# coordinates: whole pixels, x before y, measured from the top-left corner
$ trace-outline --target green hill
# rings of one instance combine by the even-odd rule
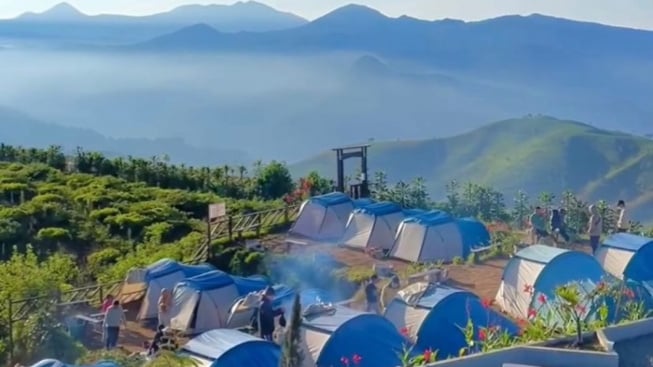
[[[634,215],[640,220],[653,220],[653,209],[649,207],[653,198],[653,140],[621,133],[601,130],[579,122],[562,120],[543,116],[528,117],[496,122],[468,133],[449,138],[375,143],[370,149],[370,171],[385,171],[391,181],[408,181],[420,176],[426,180],[431,194],[436,198],[443,196],[445,186],[450,180],[469,181],[493,186],[511,198],[520,188],[533,196],[543,191],[558,193],[568,189],[589,200],[603,199],[613,201],[622,198],[629,202]],[[335,178],[335,155],[331,152],[326,152],[310,159],[291,166],[291,172],[296,175],[303,175],[312,170]],[[353,161],[346,164],[351,170],[358,167],[358,163]]]

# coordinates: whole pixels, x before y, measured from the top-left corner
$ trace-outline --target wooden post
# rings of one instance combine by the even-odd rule
[[[262,214],[256,214],[256,220],[257,224],[256,229],[257,238],[259,238],[261,234],[262,218]]]
[[[211,220],[210,216],[211,215],[207,216],[207,244],[211,249],[212,237],[212,233]]]
[[[104,299],[103,289],[103,285],[101,284],[99,284],[99,288],[98,292],[100,300],[100,305],[103,305]]]
[[[287,225],[288,225],[290,221],[289,214],[289,206],[287,203],[284,207],[284,224]]]
[[[233,217],[234,216],[230,215],[228,217],[228,224],[227,222],[228,228],[228,235],[229,241],[233,241]]]

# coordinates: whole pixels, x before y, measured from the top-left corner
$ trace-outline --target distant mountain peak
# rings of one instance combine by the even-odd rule
[[[258,8],[273,9],[273,8],[263,3],[257,1],[253,1],[249,0],[251,1],[238,1],[230,6],[237,7],[254,8]]]
[[[39,13],[27,12],[18,18],[31,18],[36,17],[49,20],[69,20],[87,16],[70,4],[66,2],[62,2],[43,12]]]
[[[350,4],[336,9],[329,13],[315,20],[313,23],[341,23],[345,24],[368,23],[376,21],[381,21],[386,20],[389,18],[377,10],[364,5],[354,4]]]
[[[171,46],[175,48],[196,48],[209,47],[217,40],[221,34],[218,30],[205,23],[199,23],[194,25],[183,28],[173,33],[163,35],[141,45],[144,45],[152,47],[157,47],[161,45]]]
[[[209,25],[205,23],[199,23],[183,28],[173,34],[184,34],[189,36],[192,35],[200,35],[204,36],[208,35],[212,35],[216,36],[220,34],[218,30]]]

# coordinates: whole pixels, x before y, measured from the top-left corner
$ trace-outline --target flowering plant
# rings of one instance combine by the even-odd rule
[[[406,343],[404,343],[403,351],[399,356],[401,364],[401,367],[415,367],[424,366],[437,360],[437,351],[433,351],[431,348],[427,349],[421,354],[417,356],[413,356],[413,352],[415,345],[415,340],[412,338],[410,329],[406,327],[402,327],[399,331],[402,336],[406,339]]]

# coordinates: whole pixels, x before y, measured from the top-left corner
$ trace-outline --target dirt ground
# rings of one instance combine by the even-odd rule
[[[476,294],[481,298],[494,299],[500,284],[503,270],[509,259],[496,259],[473,265],[445,265],[449,275],[449,284],[453,286],[468,290]],[[378,260],[363,252],[335,246],[328,244],[310,244],[304,245],[292,245],[291,253],[298,255],[312,253],[324,253],[330,255],[337,261],[349,267],[371,267],[376,263],[391,265],[399,274],[411,265],[407,262],[396,260]],[[287,250],[284,236],[272,236],[261,241],[264,246],[274,252],[279,253]]]

